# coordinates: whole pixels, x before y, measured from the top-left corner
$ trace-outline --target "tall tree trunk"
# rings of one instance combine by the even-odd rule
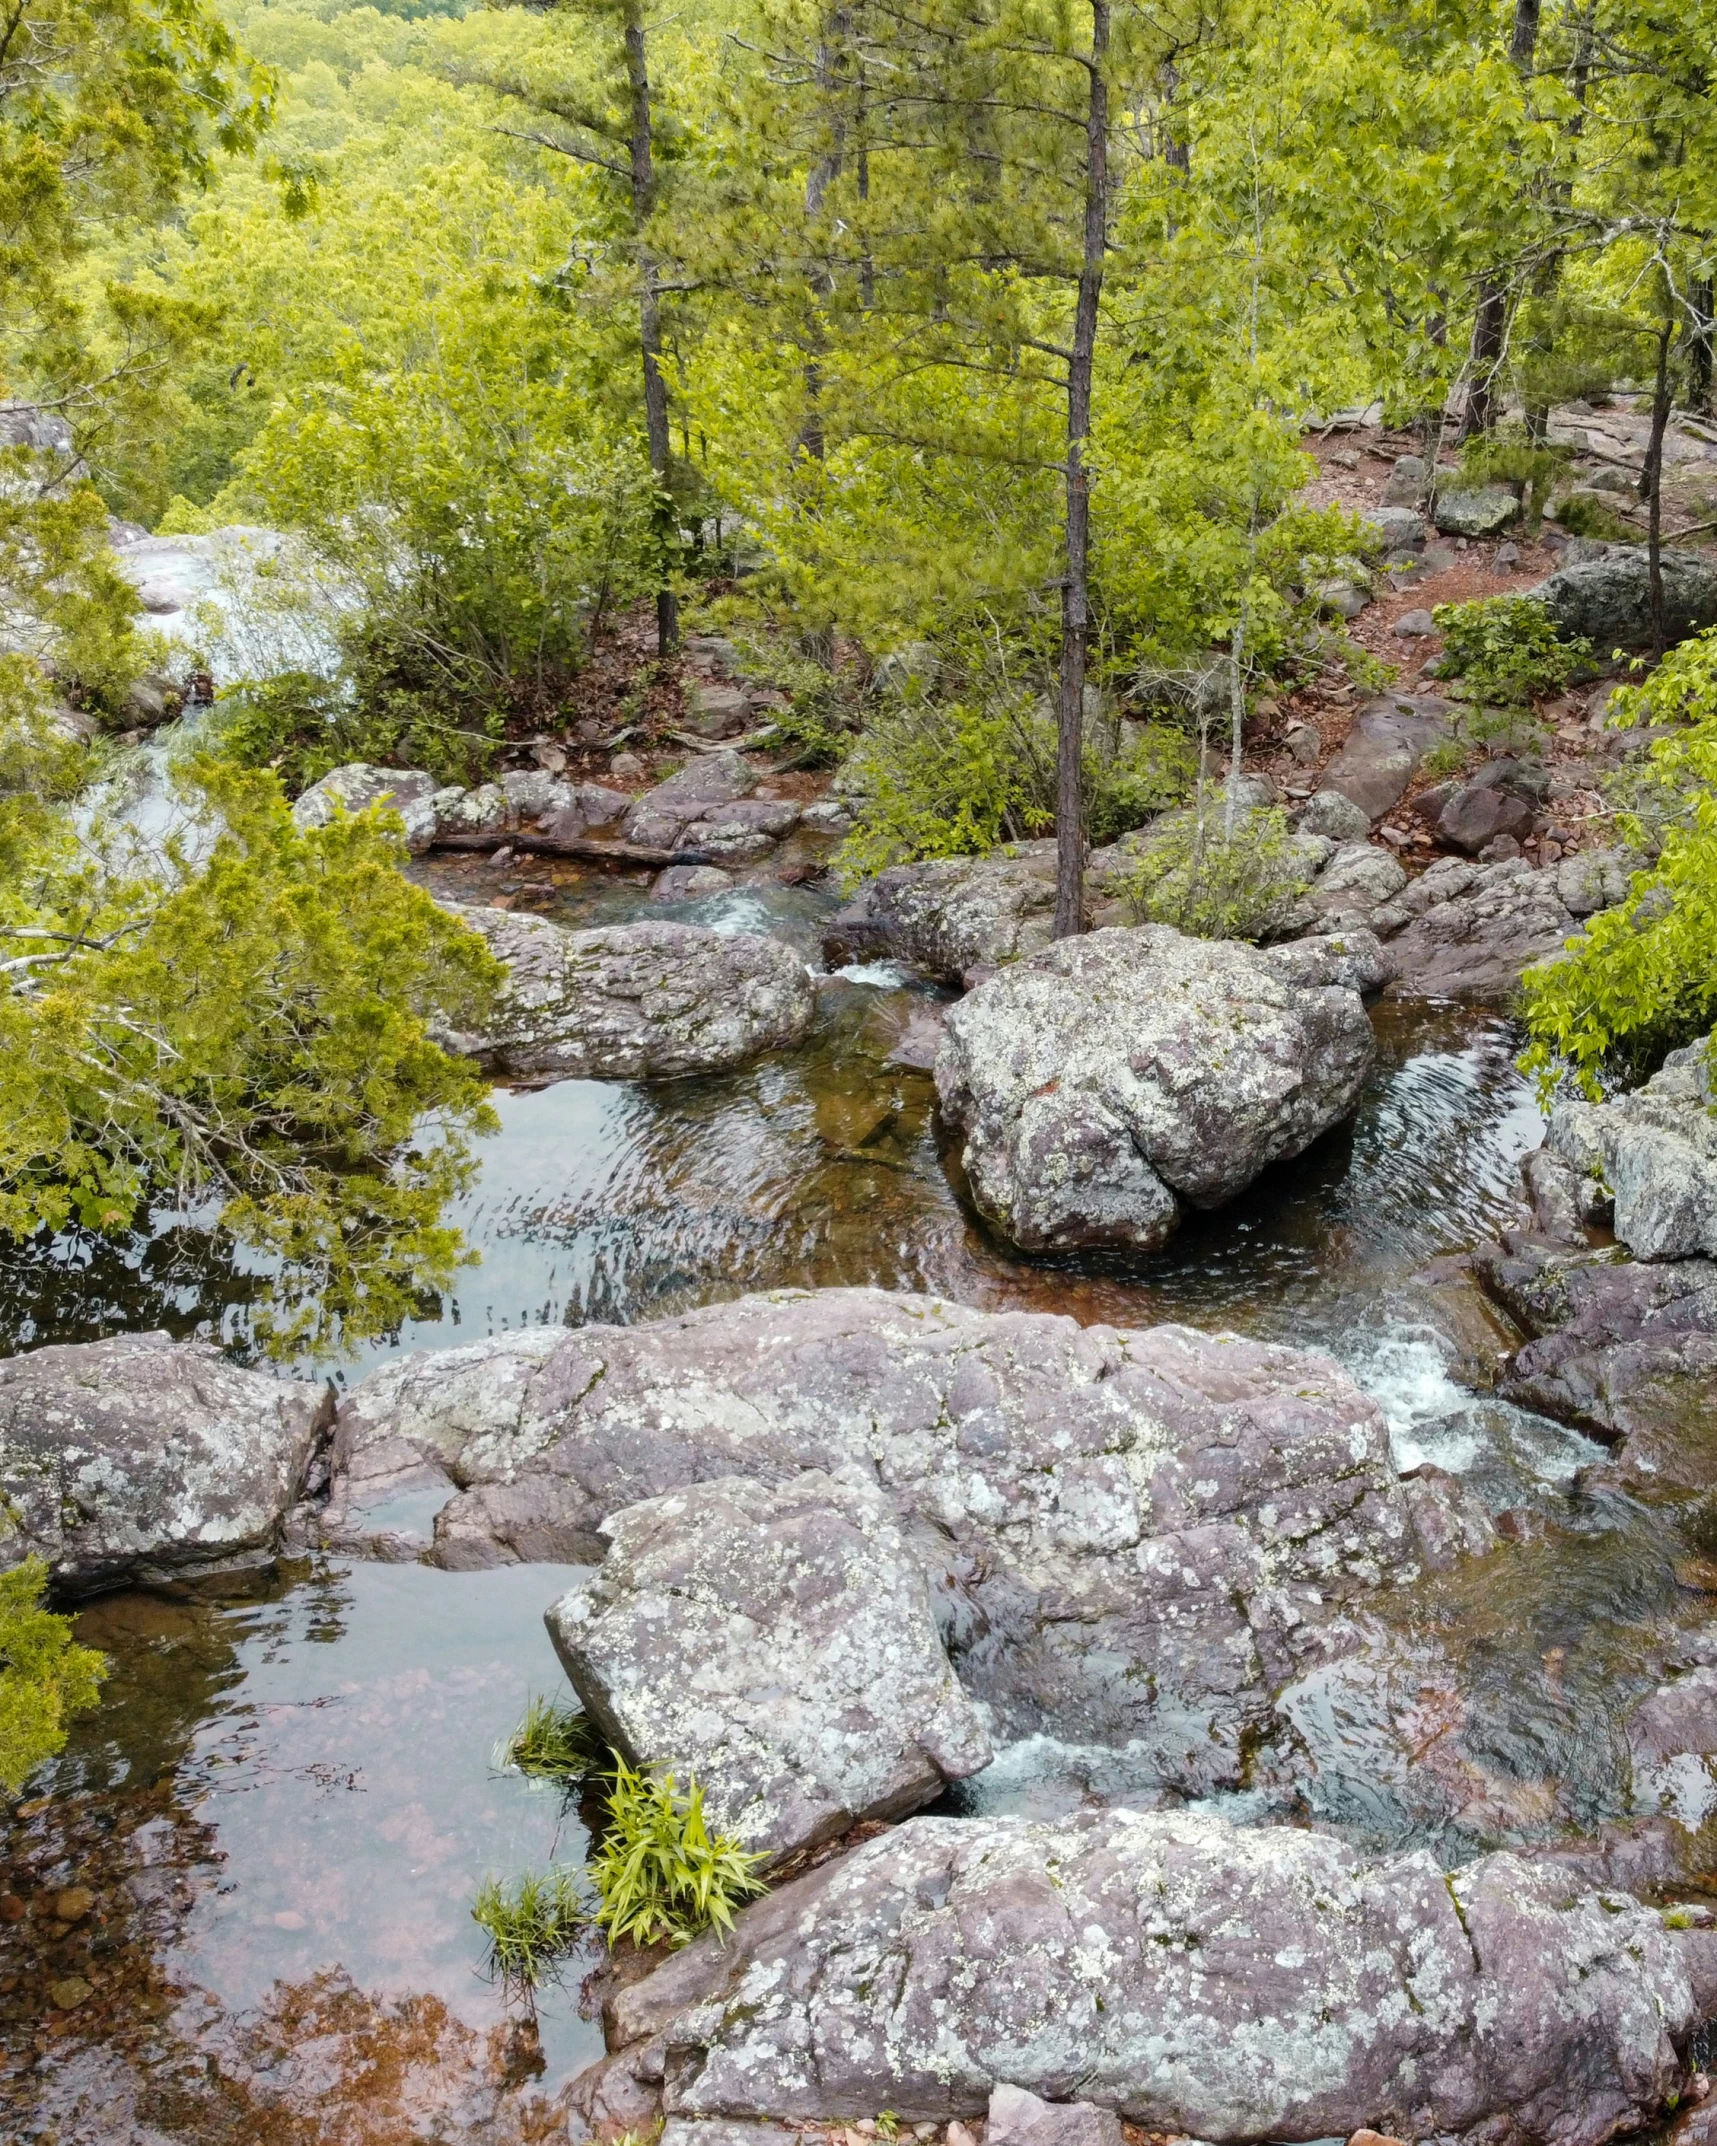
[[[1691,325],[1688,355],[1688,402],[1693,413],[1709,416],[1712,412],[1714,339],[1717,335],[1717,323],[1714,319],[1717,295],[1712,278],[1708,276],[1695,283],[1692,296],[1695,319]]]
[[[1659,330],[1650,439],[1641,486],[1649,502],[1648,561],[1652,651],[1661,660],[1667,649],[1667,627],[1661,567],[1661,509],[1663,445],[1671,410],[1669,355],[1675,328],[1674,314],[1668,314]]]
[[[1085,818],[1083,786],[1083,725],[1089,614],[1089,478],[1083,448],[1089,433],[1098,315],[1105,265],[1109,202],[1109,123],[1106,66],[1110,27],[1109,0],[1091,0],[1093,42],[1089,74],[1082,257],[1068,383],[1067,454],[1065,469],[1065,547],[1057,734],[1057,896],[1053,933],[1058,940],[1084,931]]]
[[[812,163],[805,186],[806,235],[822,212],[829,188],[841,177],[845,151],[845,117],[841,105],[841,72],[851,23],[845,9],[837,9],[829,19],[828,33],[819,38],[815,61],[815,74],[821,105],[829,120],[830,146]],[[822,401],[825,346],[820,322],[813,316],[808,333],[803,371],[806,407],[799,440],[800,452],[820,465],[827,459]],[[801,636],[801,651],[824,669],[833,670],[835,659],[835,636],[832,622],[813,627]],[[825,265],[811,275],[811,288],[817,300],[832,297],[835,287],[833,269]]]
[[[1498,274],[1485,278],[1474,323],[1470,353],[1472,376],[1460,437],[1468,439],[1492,428],[1496,412],[1495,378],[1506,346],[1508,295],[1506,278]],[[1517,0],[1509,48],[1510,61],[1523,76],[1533,67],[1540,25],[1541,0]]]
[[[660,307],[657,265],[644,240],[654,196],[651,93],[647,65],[646,35],[640,7],[634,5],[627,13],[625,34],[630,100],[630,166],[633,226],[637,238],[640,287],[640,334],[647,438],[651,467],[659,490],[656,517],[658,542],[665,562],[672,536],[673,509],[668,489],[671,449],[666,387],[661,367]],[[656,597],[658,654],[665,656],[678,649],[680,638],[678,598],[665,580]]]

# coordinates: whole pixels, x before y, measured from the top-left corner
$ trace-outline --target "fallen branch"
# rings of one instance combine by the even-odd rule
[[[679,730],[669,729],[664,732],[671,741],[700,754],[710,754],[731,751],[748,751],[761,749],[775,740],[779,726],[770,724],[739,739],[723,741],[710,741]]]
[[[531,854],[564,857],[593,862],[660,867],[676,865],[708,865],[720,862],[714,854],[704,849],[666,849],[626,842],[601,842],[582,837],[560,837],[534,833],[488,834],[449,831],[435,836],[431,849],[492,852],[501,849]]]

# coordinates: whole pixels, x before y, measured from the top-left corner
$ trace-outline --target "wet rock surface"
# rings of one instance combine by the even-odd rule
[[[963,1164],[977,1208],[1009,1241],[1033,1251],[1115,1246],[1153,1248],[1172,1234],[1186,1207],[1218,1207],[1275,1161],[1298,1153],[1352,1110],[1374,1054],[1371,1029],[1358,994],[1338,983],[1305,983],[1243,944],[1188,939],[1162,925],[1069,940],[1016,964],[951,1008],[935,1070],[943,1116],[964,1135]]]
[[[992,1708],[996,1731],[1127,1743],[1165,1779],[1200,1788],[1238,1780],[1244,1742],[1269,1720],[1269,1691],[1342,1638],[1330,1621],[1341,1605],[1421,1570],[1420,1541],[1380,1413],[1327,1358],[1171,1326],[1129,1333],[1046,1315],[993,1314],[865,1289],[758,1297],[631,1329],[542,1330],[390,1364],[360,1383],[341,1406],[329,1539],[365,1545],[365,1514],[414,1484],[458,1485],[421,1553],[455,1568],[515,1559],[600,1557],[604,1519],[630,1505],[729,1477],[783,1485],[806,1471],[872,1482],[888,1502],[931,1589],[938,1623],[964,1690]]]
[[[242,1370],[206,1343],[177,1343],[159,1333],[118,1336],[91,1344],[50,1347],[0,1361],[0,1493],[11,1525],[0,1536],[0,1568],[38,1554],[48,1562],[55,1584],[71,1592],[114,1586],[150,1572],[214,1561],[270,1545],[302,1488],[313,1456],[332,1418],[332,1398],[325,1386]]]
[[[691,1773],[703,1786],[709,1823],[775,1859],[844,1833],[860,1820],[900,1818],[989,1763],[993,1750],[981,1720],[954,1676],[936,1626],[924,1573],[882,1493],[862,1475],[843,1481],[811,1469],[777,1488],[736,1477],[704,1483],[623,1509],[602,1523],[609,1554],[593,1577],[560,1598],[547,1613],[548,1628],[574,1685],[608,1742],[635,1766]]]
[[[1593,2146],[1664,2107],[1682,2078],[1676,2047],[1712,1990],[1713,1933],[1675,1928],[1622,1894],[1601,1898],[1503,1853],[1446,1876],[1426,1854],[1373,1860],[1332,1839],[1290,1830],[1237,1829],[1212,1816],[1109,1811],[1058,1822],[914,1820],[748,1910],[727,1948],[703,1942],[615,2000],[608,2024],[616,2041],[651,2039],[662,2052],[666,2107],[675,2117],[819,2119],[888,2100],[901,2117],[938,2119],[981,2113],[1002,2084],[1054,2102],[1079,2098],[1153,2128],[1217,2142],[1345,2136],[1364,2126],[1407,2138],[1507,2133]]]
[[[815,989],[803,961],[775,940],[682,924],[646,922],[569,932],[547,920],[497,909],[450,904],[509,968],[509,982],[482,1034],[449,1034],[447,1044],[503,1074],[610,1079],[666,1079],[721,1070],[804,1038],[815,1013]]]
[[[1551,1113],[1545,1148],[1580,1177],[1600,1181],[1611,1195],[1615,1236],[1639,1259],[1670,1260],[1717,1255],[1717,1117],[1714,1113],[1708,1040],[1669,1053],[1660,1071],[1639,1088],[1601,1103],[1565,1100]]]

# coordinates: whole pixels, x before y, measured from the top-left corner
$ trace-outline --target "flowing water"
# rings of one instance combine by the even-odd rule
[[[1466,1477],[1515,1538],[1505,1553],[1379,1603],[1362,1654],[1305,1678],[1284,1704],[1298,1736],[1234,1815],[1325,1823],[1375,1846],[1424,1843],[1451,1860],[1498,1841],[1544,1848],[1634,1816],[1619,1716],[1709,1613],[1674,1517],[1582,1480],[1599,1448],[1489,1393],[1512,1336],[1447,1258],[1511,1219],[1521,1156],[1541,1133],[1506,1020],[1484,1010],[1380,1005],[1378,1063],[1355,1121],[1150,1258],[1129,1262],[1023,1260],[974,1223],[936,1125],[930,1076],[892,1057],[936,1000],[896,971],[872,966],[824,980],[817,1029],[804,1048],[721,1078],[647,1086],[571,1081],[499,1097],[502,1128],[457,1219],[482,1254],[439,1309],[350,1365],[534,1322],[631,1321],[769,1286],[865,1283],[1136,1326],[1175,1319],[1333,1351],[1385,1408],[1403,1468],[1428,1460]],[[530,1694],[561,1685],[540,1617],[569,1574],[533,1566],[469,1575],[320,1559],[99,1599],[78,1620],[113,1663],[105,1699],[10,1829],[0,1879],[0,2021],[14,2064],[0,2091],[11,2134],[29,2140],[512,2141],[549,2135],[554,2093],[602,2044],[579,1999],[584,1959],[528,2013],[494,1987],[468,1903],[480,1877],[582,1858],[579,1813],[493,1760]],[[0,1274],[0,1325],[11,1348],[153,1324],[243,1339],[244,1289],[180,1235],[133,1262],[78,1253]],[[1009,1749],[950,1808],[1047,1812],[1136,1792],[1127,1757],[1035,1740]],[[775,933],[815,962],[824,900],[771,886],[655,914]],[[525,898],[572,924],[642,913],[638,886],[565,874]],[[73,1884],[96,1894],[94,1911],[68,1925],[53,1904]],[[476,865],[444,875],[466,897],[495,879]]]

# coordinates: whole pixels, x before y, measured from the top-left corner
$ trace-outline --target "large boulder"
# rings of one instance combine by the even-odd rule
[[[1444,481],[1438,484],[1432,500],[1432,520],[1441,534],[1479,538],[1498,534],[1521,519],[1521,503],[1512,490],[1502,485],[1461,486]]]
[[[737,1477],[702,1483],[621,1510],[602,1523],[610,1551],[599,1569],[550,1607],[547,1625],[568,1674],[608,1742],[635,1766],[687,1769],[703,1784],[710,1823],[777,1859],[842,1833],[858,1820],[900,1818],[988,1764],[993,1752],[981,1719],[955,1678],[936,1626],[926,1578],[882,1492],[864,1479],[842,1481],[813,1469],[777,1487]]]
[[[1450,735],[1447,703],[1432,697],[1393,696],[1370,702],[1360,711],[1345,741],[1324,772],[1323,786],[1343,794],[1372,820],[1378,819],[1400,800],[1425,753]]]
[[[493,1015],[482,1033],[449,1033],[448,1046],[505,1075],[650,1080],[721,1071],[802,1040],[815,1017],[815,988],[802,959],[775,940],[676,923],[645,922],[568,932],[542,918],[476,906],[448,905],[482,936],[510,973]]]
[[[1642,546],[1612,546],[1603,557],[1561,568],[1531,592],[1548,607],[1559,632],[1567,638],[1590,638],[1600,660],[1619,647],[1646,647],[1652,640],[1648,551]],[[1668,640],[1673,644],[1717,623],[1717,564],[1697,554],[1665,550],[1661,562]]]
[[[1659,1072],[1637,1090],[1596,1104],[1579,1100],[1563,1102],[1551,1113],[1545,1146],[1580,1177],[1596,1178],[1608,1187],[1613,1199],[1613,1225],[1617,1238],[1640,1260],[1676,1260],[1698,1255],[1717,1256],[1717,1116],[1714,1111],[1709,1038],[1669,1054]]]
[[[1395,994],[1433,998],[1473,998],[1504,1002],[1511,998],[1525,969],[1560,952],[1579,924],[1562,900],[1556,870],[1535,871],[1521,858],[1490,864],[1445,857],[1370,915],[1370,928],[1384,941],[1383,955]]]
[[[1050,944],[1055,903],[1055,846],[1048,841],[1007,845],[981,858],[951,858],[889,868],[864,885],[831,920],[824,935],[824,955],[832,967],[884,959],[899,960],[956,986],[974,972],[1011,962]]]
[[[1534,2139],[1595,2146],[1671,2107],[1685,2079],[1677,2047],[1717,2000],[1717,1934],[1500,1853],[1446,1875],[1427,1852],[1372,1859],[1334,1838],[1289,1828],[1239,1829],[1213,1815],[1107,1810],[1053,1822],[916,1818],[746,1910],[728,1942],[701,1941],[610,2002],[610,2038],[655,2050],[672,2118],[824,2121],[879,2107],[932,2123],[983,2113],[997,2084],[1110,2109],[1147,2130],[1236,2146],[1262,2139],[1341,2139],[1366,2128],[1408,2139]]]
[[[403,821],[408,846],[415,854],[429,848],[437,833],[437,788],[431,776],[421,771],[392,769],[352,762],[335,769],[302,792],[291,808],[293,821],[301,828],[312,829],[329,825],[341,811],[354,814],[378,806],[398,814]]]
[[[736,750],[697,755],[676,773],[632,803],[620,830],[627,841],[651,847],[668,848],[687,846],[687,830],[706,817],[751,796],[760,776]]]
[[[1159,1246],[1178,1225],[1186,1207],[1213,1208],[1230,1200],[1272,1162],[1295,1156],[1353,1110],[1375,1054],[1370,1022],[1357,992],[1338,983],[1310,984],[1288,977],[1269,954],[1234,942],[1189,939],[1163,925],[1065,940],[1005,970],[950,1010],[935,1075],[943,1115],[964,1137],[963,1166],[979,1212],[1015,1244],[1032,1251]]]
[[[94,1343],[48,1347],[0,1361],[0,1568],[36,1554],[47,1560],[56,1586],[76,1592],[115,1586],[170,1568],[220,1559],[267,1545],[301,1492],[313,1454],[333,1419],[330,1389],[241,1369],[204,1343],[177,1343],[159,1332],[116,1336]]]
[[[993,1733],[1131,1745],[1142,1769],[1193,1789],[1240,1781],[1245,1747],[1270,1721],[1270,1693],[1336,1641],[1331,1620],[1345,1603],[1424,1569],[1413,1507],[1394,1470],[1383,1415],[1329,1358],[1173,1326],[1128,1333],[1046,1314],[994,1314],[870,1289],[763,1295],[625,1329],[538,1330],[400,1360],[369,1374],[341,1404],[327,1540],[362,1550],[404,1493],[439,1484],[447,1499],[417,1548],[430,1562],[458,1568],[522,1559],[597,1561],[608,1515],[726,1477],[783,1486],[807,1470],[880,1488],[921,1566],[961,1685],[993,1711]]]

